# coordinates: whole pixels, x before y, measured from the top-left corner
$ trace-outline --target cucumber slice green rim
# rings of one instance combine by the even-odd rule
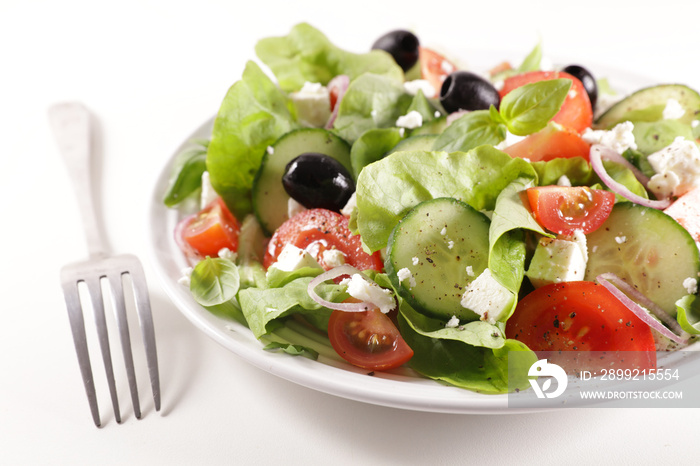
[[[286,170],[287,163],[303,153],[312,152],[325,154],[337,160],[352,174],[350,158],[350,147],[348,143],[336,135],[324,129],[318,128],[303,128],[288,133],[284,135],[272,145],[272,150],[268,150],[264,155],[259,169],[254,180],[252,188],[252,200],[254,212],[263,230],[267,235],[271,235],[282,223],[288,219],[288,202],[290,198],[282,184],[282,178]]]
[[[691,235],[671,217],[661,211],[629,202],[623,202],[615,205],[609,217],[601,227],[587,236],[589,258],[584,279],[594,281],[601,273],[614,273],[631,285],[671,315],[676,316],[676,301],[689,293],[682,284],[688,278],[698,278],[700,271],[700,253]]]
[[[608,129],[623,121],[656,121],[662,119],[661,115],[669,99],[676,99],[685,110],[685,114],[678,120],[688,124],[700,116],[700,94],[696,91],[683,84],[664,84],[645,88],[638,90],[614,105],[595,120],[595,126],[602,129]]]
[[[436,198],[417,205],[402,218],[391,233],[388,243],[385,269],[399,295],[419,312],[437,318],[448,320],[455,315],[462,321],[478,320],[479,316],[460,304],[465,287],[485,270],[488,265],[489,235],[490,220],[482,213],[461,201],[451,198]]]

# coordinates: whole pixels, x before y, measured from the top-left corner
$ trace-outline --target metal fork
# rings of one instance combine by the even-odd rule
[[[144,271],[139,261],[135,256],[128,254],[109,257],[106,242],[98,225],[91,182],[92,124],[90,112],[81,104],[76,102],[55,104],[49,110],[49,119],[60,150],[64,158],[76,192],[87,238],[89,257],[87,261],[67,265],[61,269],[61,280],[79,364],[92,416],[96,427],[101,424],[87,342],[81,299],[81,288],[87,288],[97,330],[97,334],[107,378],[112,403],[117,423],[121,422],[105,313],[105,303],[109,296],[115,315],[135,417],[140,420],[141,415],[127,315],[125,292],[131,289],[140,324],[156,411],[160,410],[160,385],[153,322]],[[125,287],[124,279],[129,275],[132,286]]]

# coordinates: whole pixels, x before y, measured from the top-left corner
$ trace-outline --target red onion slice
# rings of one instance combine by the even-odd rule
[[[635,176],[640,183],[646,188],[650,178],[641,172],[636,166],[631,163],[616,151],[606,146],[599,145],[601,152],[601,158],[605,160],[613,161],[622,165],[629,169]]]
[[[176,226],[174,232],[174,237],[177,244],[185,256],[186,259],[191,265],[201,260],[203,258],[184,240],[183,233],[184,229],[190,224],[197,214],[191,214],[179,221]]]
[[[654,330],[663,336],[677,343],[683,344],[687,343],[688,338],[675,320],[666,312],[633,287],[616,275],[612,273],[605,273],[596,277],[596,280],[609,291],[641,320]],[[662,324],[665,323],[674,330],[674,332]],[[655,316],[660,319],[663,323],[654,318]]]
[[[345,75],[338,75],[332,79],[328,84],[328,89],[330,90],[335,87],[339,88],[338,89],[338,93],[337,100],[333,109],[330,117],[325,127],[327,129],[332,129],[335,120],[337,116],[339,107],[343,97],[349,85],[350,81],[349,76]]]
[[[309,295],[314,301],[327,308],[347,312],[362,312],[377,308],[373,304],[365,302],[355,303],[336,303],[328,301],[322,298],[315,292],[315,288],[323,282],[329,280],[345,275],[351,275],[358,274],[364,279],[369,281],[359,270],[349,265],[343,265],[327,271],[317,276],[308,284],[307,291]]]
[[[591,146],[589,159],[595,172],[608,187],[614,192],[637,204],[656,209],[664,209],[671,205],[670,199],[660,200],[650,200],[637,195],[631,192],[628,188],[614,180],[607,172],[603,165],[603,157],[609,160],[610,154],[607,147],[597,144]]]

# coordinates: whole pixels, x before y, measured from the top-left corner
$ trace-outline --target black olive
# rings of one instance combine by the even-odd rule
[[[596,81],[592,74],[584,67],[577,65],[570,65],[561,70],[575,77],[580,80],[588,95],[592,108],[595,108],[598,93]]]
[[[287,193],[306,208],[322,208],[338,212],[344,207],[355,190],[355,184],[351,175],[345,167],[335,159],[324,154],[310,152],[299,155],[287,164],[285,173],[282,178],[282,183]]]
[[[465,71],[456,71],[447,76],[442,85],[440,93],[440,101],[446,111],[450,113],[460,110],[487,110],[492,104],[498,109],[500,102],[500,97],[499,93],[492,84],[483,78],[473,73]]]
[[[373,50],[378,49],[383,50],[391,54],[398,65],[405,71],[409,70],[418,61],[419,55],[419,39],[412,33],[405,30],[396,30],[388,33],[376,40],[372,47]]]

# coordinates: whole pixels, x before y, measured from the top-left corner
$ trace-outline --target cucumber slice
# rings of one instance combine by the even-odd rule
[[[334,134],[324,129],[316,128],[305,128],[293,131],[282,136],[272,147],[272,151],[266,152],[252,185],[252,200],[254,212],[266,234],[271,235],[282,223],[288,219],[288,202],[290,197],[286,192],[281,181],[289,162],[303,153],[310,152],[322,153],[336,159],[352,173],[352,169],[350,161],[350,147],[348,143]]]
[[[594,281],[598,275],[608,272],[615,273],[662,308],[672,316],[676,314],[675,301],[688,294],[682,283],[687,278],[698,278],[700,270],[700,256],[698,248],[690,234],[670,216],[658,210],[623,201],[615,205],[609,217],[601,227],[587,236],[589,257],[584,280]]]
[[[649,87],[639,90],[615,104],[598,118],[595,123],[596,127],[608,129],[623,121],[656,121],[662,119],[662,113],[669,99],[676,99],[685,110],[685,114],[678,121],[689,124],[700,115],[700,94],[687,86],[680,84],[666,84]]]
[[[424,135],[411,136],[401,141],[392,149],[386,155],[400,151],[416,151],[420,150],[429,151],[431,150],[434,142],[437,139],[438,135],[428,134],[422,134]]]
[[[490,220],[483,214],[463,202],[450,198],[437,198],[419,204],[406,214],[393,230],[389,239],[385,267],[392,283],[400,295],[415,309],[423,314],[447,320],[455,315],[461,320],[477,320],[479,316],[460,304],[465,287],[486,269],[488,262]],[[471,274],[466,270],[469,266]]]

